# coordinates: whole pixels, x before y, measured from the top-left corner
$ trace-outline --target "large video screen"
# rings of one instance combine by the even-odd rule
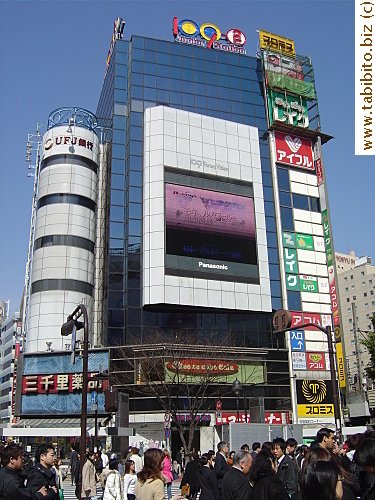
[[[175,184],[166,183],[165,187],[166,227],[166,254],[170,256],[179,256],[179,260],[174,260],[175,266],[196,273],[210,273],[219,271],[221,275],[243,276],[245,270],[242,265],[257,266],[256,233],[255,223],[254,202],[252,197]],[[258,277],[253,268],[250,274],[253,278]]]

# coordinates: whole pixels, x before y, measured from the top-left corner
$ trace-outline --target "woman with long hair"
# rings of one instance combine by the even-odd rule
[[[250,481],[253,483],[253,498],[260,500],[290,500],[284,485],[275,472],[272,459],[269,455],[268,451],[260,451],[253,461],[249,476]]]
[[[142,469],[138,474],[138,478],[135,487],[135,495],[137,500],[165,500],[165,487],[162,472],[162,463],[164,458],[164,454],[162,450],[155,448],[149,448],[144,455],[144,464]]]
[[[355,475],[344,469],[341,465],[337,456],[325,449],[321,447],[317,447],[308,449],[305,455],[302,465],[302,477],[305,473],[307,466],[318,461],[330,462],[334,462],[339,471],[341,479],[343,491],[343,500],[355,500],[357,497],[357,493],[358,487]]]
[[[304,469],[301,484],[301,500],[316,500],[317,498],[320,500],[342,500],[343,496],[342,478],[341,477],[337,466],[333,461],[329,461],[317,460],[319,461],[308,463]]]
[[[125,463],[124,487],[124,500],[135,500],[135,486],[137,478],[135,472],[135,463],[131,460],[127,460]]]
[[[200,470],[200,488],[201,486],[200,500],[220,500],[220,495],[217,483],[216,475],[213,469],[212,460],[212,456],[210,453],[206,453],[201,456],[199,460]]]

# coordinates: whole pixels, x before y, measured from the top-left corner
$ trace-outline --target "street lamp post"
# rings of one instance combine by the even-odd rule
[[[236,402],[237,420],[237,424],[239,421],[239,397],[242,387],[242,386],[239,380],[236,378],[237,379],[233,382],[232,389],[236,396]]]
[[[314,323],[306,323],[298,326],[298,329],[302,329],[308,327],[312,327],[316,328],[322,332],[327,336],[330,367],[331,383],[333,399],[334,413],[335,422],[338,433],[341,439],[342,430],[339,399],[337,384],[337,377],[335,365],[332,336],[332,330],[330,325],[323,327]],[[275,329],[273,333],[278,334],[297,329],[295,327],[291,327],[292,318],[290,312],[286,310],[280,310],[275,313],[273,325]]]
[[[82,357],[83,366],[82,367],[82,396],[81,419],[80,455],[80,471],[78,484],[80,497],[81,497],[82,485],[82,471],[86,458],[86,445],[87,423],[87,402],[88,380],[88,348],[89,344],[88,333],[88,316],[86,306],[80,303],[76,308],[67,318],[67,322],[62,325],[61,330],[61,335],[66,336],[71,334],[74,327],[78,330],[84,329]],[[77,320],[83,315],[83,322]]]

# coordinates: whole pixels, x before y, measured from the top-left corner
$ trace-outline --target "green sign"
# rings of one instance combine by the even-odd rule
[[[286,247],[290,247],[295,248],[296,246],[295,234],[293,233],[283,232],[282,234],[283,242],[283,246]]]
[[[260,384],[265,382],[265,366],[263,362],[250,362],[234,360],[235,361],[212,359],[188,358],[180,358],[169,361],[165,363],[165,382],[185,384],[214,383],[220,382],[227,383],[233,383],[236,379],[245,384]]]
[[[324,237],[327,259],[327,265],[332,267],[333,263],[333,259],[332,242],[330,228],[329,220],[328,216],[328,212],[329,211],[325,210],[322,213],[322,218]]]
[[[298,249],[310,250],[314,250],[314,247],[313,236],[311,235],[297,233],[296,236],[296,244]]]
[[[298,274],[298,265],[297,254],[297,250],[290,248],[284,248],[284,256],[285,272],[288,274]]]
[[[292,274],[286,274],[286,284],[287,290],[299,291],[300,289],[300,281],[298,275]]]
[[[305,81],[290,77],[286,75],[272,71],[267,71],[267,82],[270,87],[274,87],[288,91],[310,99],[315,99],[316,96],[315,91],[314,84],[310,82],[305,82]]]
[[[275,122],[281,122],[295,127],[308,128],[309,124],[308,112],[307,108],[306,99],[283,92],[276,92],[269,89],[268,96],[269,122],[270,126]]]
[[[308,292],[317,293],[318,291],[318,281],[316,277],[302,275],[301,277],[300,275],[300,290],[303,292]]]

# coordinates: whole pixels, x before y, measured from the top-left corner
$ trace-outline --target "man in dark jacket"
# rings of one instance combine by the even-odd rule
[[[246,476],[250,470],[252,462],[252,458],[250,452],[246,451],[239,451],[234,454],[233,461],[233,465],[225,475],[222,481],[222,485],[221,498],[227,500],[252,500],[252,488]]]
[[[59,500],[59,495],[57,487],[56,477],[52,467],[54,464],[54,445],[44,443],[37,447],[35,454],[35,465],[30,469],[27,481],[27,488],[34,493],[44,486],[48,491],[46,500]]]
[[[71,485],[74,485],[74,479],[76,475],[76,472],[78,460],[78,453],[74,444],[72,447],[72,450],[70,456],[70,460],[69,464],[71,477]]]
[[[218,451],[215,459],[214,470],[217,478],[218,488],[221,495],[221,486],[224,475],[228,472],[229,468],[226,458],[227,454],[229,450],[227,442],[222,441],[217,444]]]
[[[276,459],[277,470],[277,474],[280,480],[282,481],[291,500],[298,500],[299,495],[298,474],[298,469],[296,464],[289,456],[285,454],[286,450],[286,443],[284,439],[280,438],[273,439],[272,450],[273,454]]]
[[[2,451],[1,456],[0,483],[0,500],[41,500],[46,498],[47,492],[46,488],[42,487],[40,488],[34,493],[25,487],[23,478],[20,473],[23,466],[23,452],[21,447],[16,444],[8,444]]]

